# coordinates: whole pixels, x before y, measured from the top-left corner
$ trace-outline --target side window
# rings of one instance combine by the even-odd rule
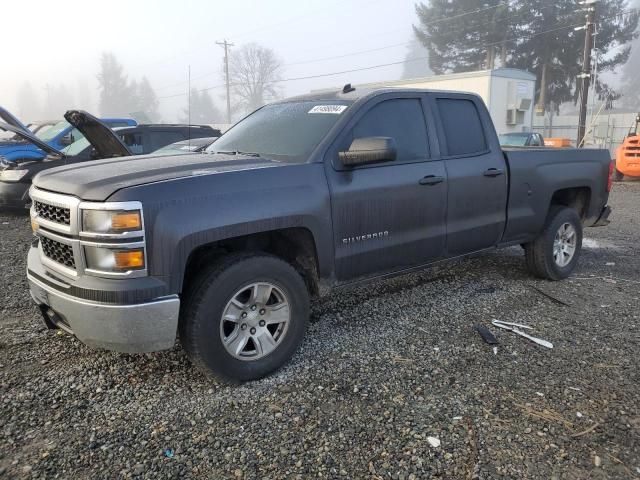
[[[150,133],[150,147],[149,151],[152,152],[170,144],[187,139],[187,132],[173,131],[158,131]]]
[[[142,133],[138,132],[131,132],[129,133],[123,133],[119,135],[123,142],[129,149],[133,154],[137,155],[143,153],[143,137]]]
[[[429,158],[427,131],[421,103],[419,99],[394,99],[384,101],[371,108],[358,122],[354,127],[346,145],[347,149],[354,138],[371,137],[390,137],[395,140],[398,152],[397,161],[423,160]]]
[[[448,153],[449,156],[468,155],[476,154],[485,151],[487,148],[484,130],[479,113],[473,101],[465,99],[441,98],[436,100],[440,117],[442,122]]]

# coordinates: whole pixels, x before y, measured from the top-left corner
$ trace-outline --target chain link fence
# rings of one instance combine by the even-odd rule
[[[613,156],[616,149],[634,126],[637,113],[611,113],[587,117],[585,145],[590,146],[609,149]],[[578,116],[574,115],[534,117],[533,131],[540,133],[546,138],[558,137],[570,139],[575,147],[578,127]]]

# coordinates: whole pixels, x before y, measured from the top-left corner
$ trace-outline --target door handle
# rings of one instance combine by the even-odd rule
[[[486,170],[485,170],[483,174],[484,176],[489,177],[496,177],[501,175],[505,172],[503,170],[494,168],[490,168]]]
[[[422,185],[435,185],[443,182],[444,181],[444,177],[440,176],[430,175],[428,175],[419,180],[419,184]]]

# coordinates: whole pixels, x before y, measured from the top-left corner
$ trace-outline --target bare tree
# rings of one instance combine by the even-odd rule
[[[229,58],[229,72],[235,111],[249,112],[278,97],[277,83],[281,78],[283,66],[282,62],[272,50],[254,43],[250,43],[231,51]]]

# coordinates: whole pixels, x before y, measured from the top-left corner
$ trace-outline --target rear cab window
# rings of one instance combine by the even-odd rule
[[[443,155],[448,156],[470,156],[484,154],[488,149],[485,132],[479,112],[474,101],[467,98],[436,98],[436,103],[442,126],[445,143]]]

